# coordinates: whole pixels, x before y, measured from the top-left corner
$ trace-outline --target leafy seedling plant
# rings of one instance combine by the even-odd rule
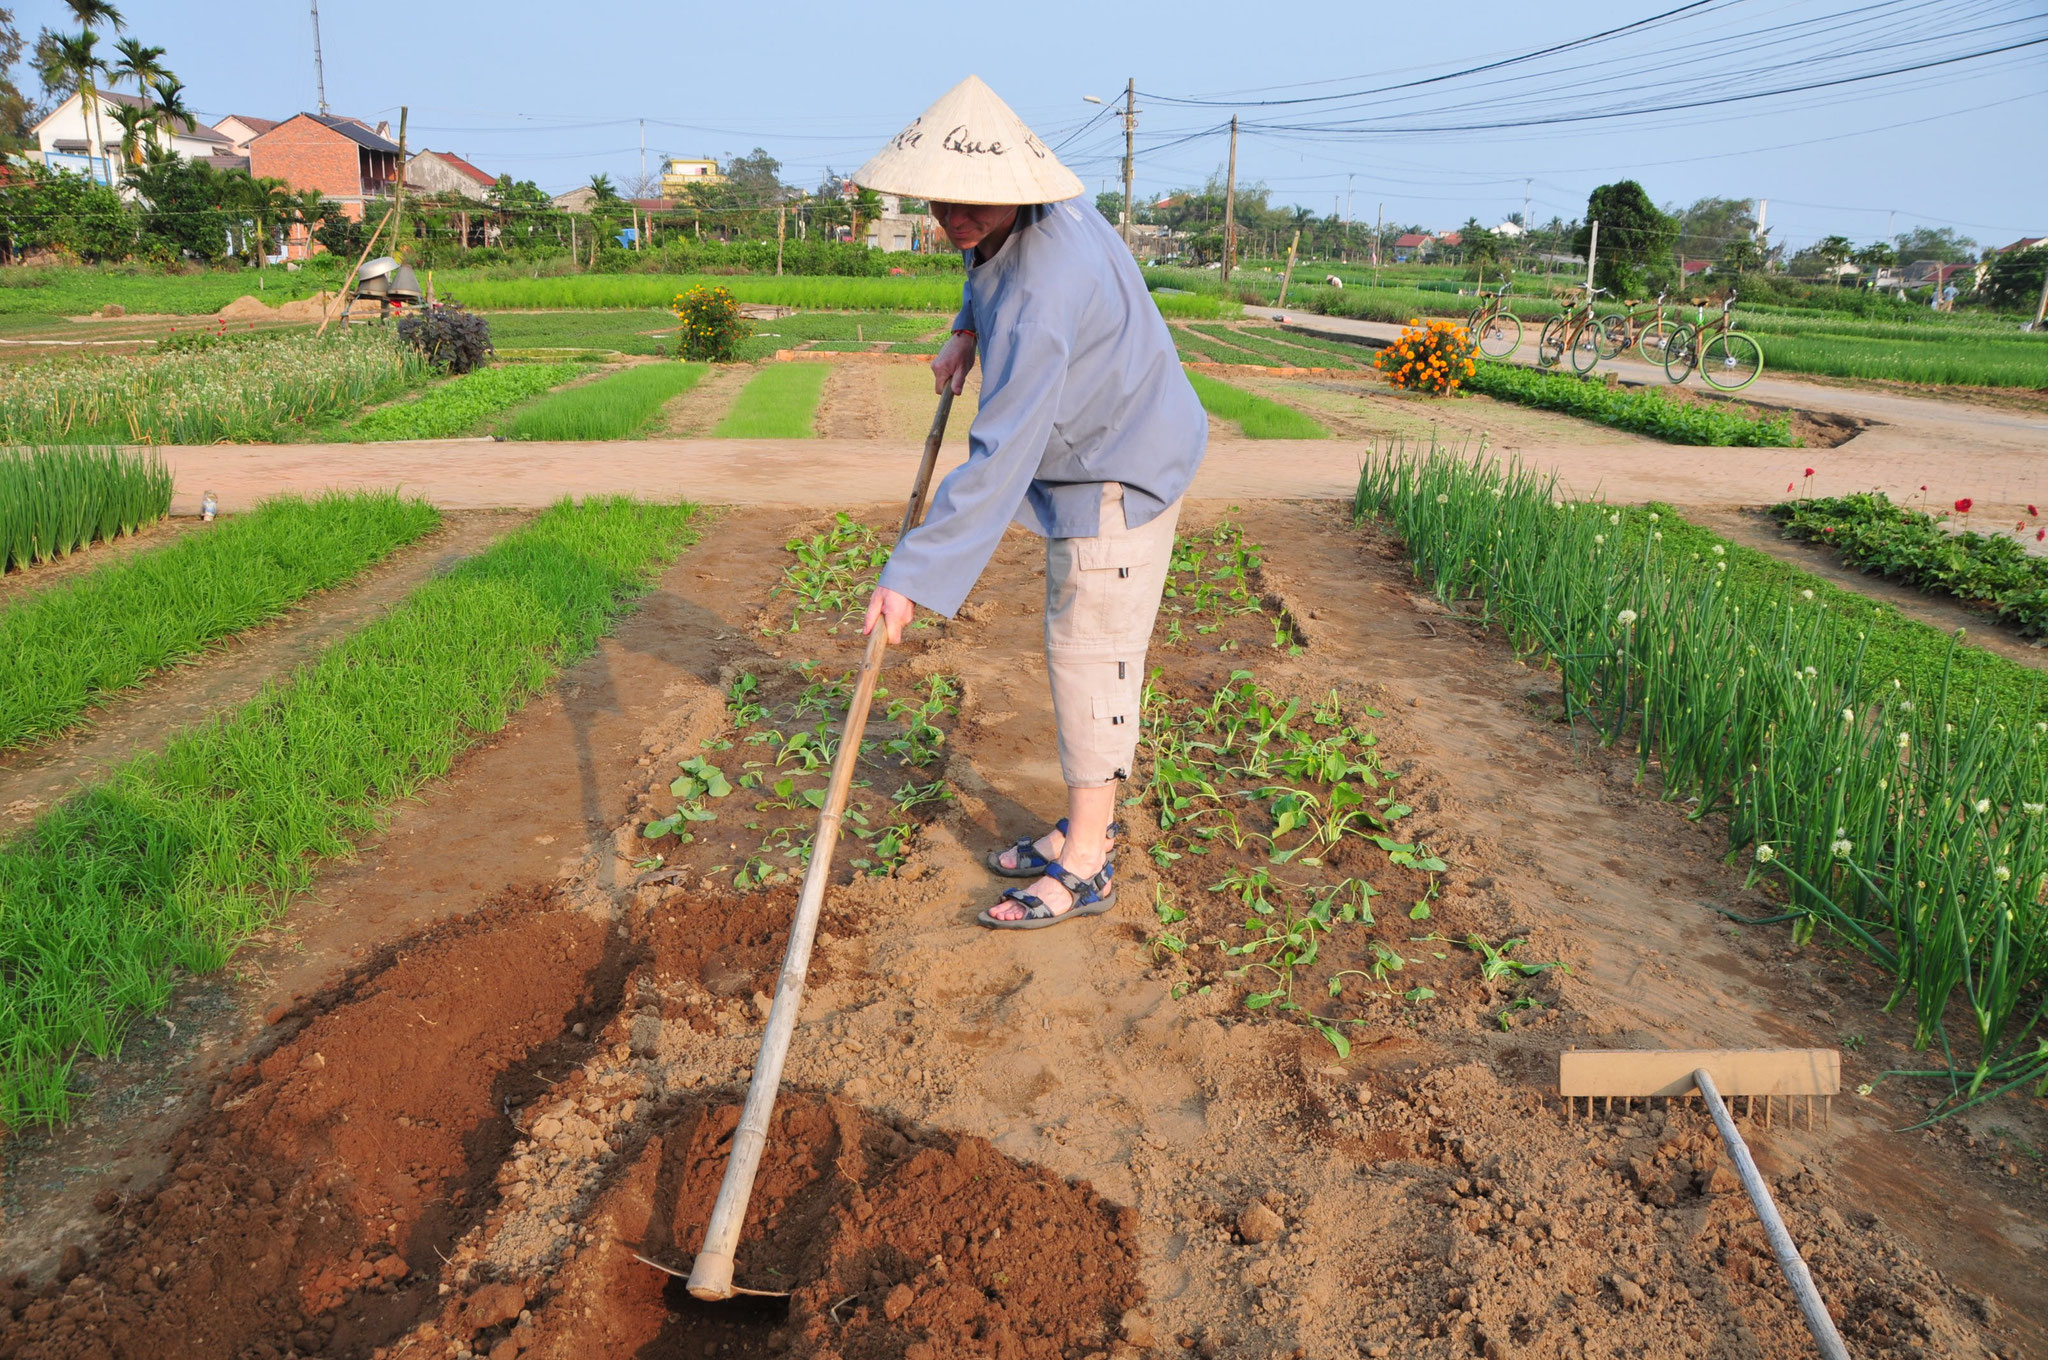
[[[725,818],[724,863],[706,864],[700,872],[744,891],[786,883],[801,873],[811,854],[813,823],[824,803],[852,674],[832,674],[817,662],[803,661],[764,676],[746,670],[731,678],[725,694],[726,728],[680,764],[669,791],[678,799],[674,812],[646,823],[642,835],[649,842],[666,841],[669,859],[694,841],[714,840],[706,824],[720,821],[721,809],[743,804],[747,811]],[[907,699],[876,691],[887,715],[871,725],[841,824],[851,847],[850,866],[857,873],[885,877],[906,863],[921,825],[940,813],[955,796],[936,768],[942,758],[948,720],[957,714],[958,681],[936,673],[921,680]],[[876,784],[895,789],[884,797]]]
[[[1388,978],[1413,961],[1367,934],[1375,925],[1373,899],[1381,893],[1367,875],[1375,863],[1414,884],[1416,914],[1425,915],[1445,862],[1421,845],[1387,834],[1413,810],[1393,793],[1394,776],[1378,762],[1376,735],[1351,721],[1335,691],[1314,702],[1276,693],[1240,669],[1204,700],[1176,695],[1154,673],[1143,695],[1140,722],[1151,774],[1137,800],[1149,805],[1161,829],[1149,852],[1168,876],[1188,874],[1206,857],[1221,871],[1204,873],[1207,899],[1235,906],[1236,919],[1177,902],[1163,886],[1154,906],[1159,919],[1154,956],[1178,958],[1196,979],[1223,977],[1242,984],[1245,1009],[1289,1017],[1314,1027],[1343,1056],[1350,1052],[1345,1026],[1364,1022],[1354,1011],[1373,996],[1392,996]],[[1426,986],[1410,989],[1408,1000],[1423,1001],[1435,994]]]
[[[835,634],[858,621],[892,549],[877,530],[839,511],[830,530],[808,537],[792,537],[783,545],[795,558],[770,596],[791,596],[791,612],[786,629],[778,624],[763,624],[763,633],[800,632],[805,623],[823,621],[827,634]],[[930,618],[922,614],[909,625],[914,629],[931,626]]]

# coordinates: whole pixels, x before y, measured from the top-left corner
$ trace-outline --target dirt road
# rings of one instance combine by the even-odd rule
[[[175,514],[193,514],[204,491],[213,489],[225,510],[245,509],[274,492],[398,486],[450,508],[542,507],[563,496],[614,493],[690,498],[706,503],[833,507],[873,502],[909,483],[919,453],[913,440],[648,440],[587,444],[432,441],[387,444],[167,446],[162,451],[176,474]],[[1556,472],[1570,494],[1633,502],[1662,499],[1683,506],[1732,507],[1780,500],[1809,465],[1817,469],[1810,490],[1821,496],[1882,488],[1900,500],[1917,499],[1924,484],[1934,505],[1972,496],[1985,523],[2029,503],[2048,502],[2048,433],[1981,442],[1953,432],[1913,437],[1874,427],[1839,448],[1824,451],[1677,447],[1641,441],[1573,445],[1493,442],[1492,447]],[[1351,440],[1254,441],[1216,437],[1192,494],[1230,501],[1351,497],[1369,442]],[[947,469],[965,458],[964,431],[954,431],[944,456]]]

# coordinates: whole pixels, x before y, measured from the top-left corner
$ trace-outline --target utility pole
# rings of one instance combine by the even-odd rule
[[[647,184],[645,150],[645,121],[643,117],[639,122],[639,175],[638,196],[645,195],[647,190]]]
[[[2044,273],[2043,285],[2032,327],[2037,331],[2042,328],[2044,319],[2048,319],[2048,273]]]
[[[1352,224],[1353,218],[1352,209],[1355,192],[1354,183],[1356,173],[1347,173],[1347,185],[1344,212],[1344,223],[1347,228]]]
[[[393,255],[403,261],[404,238],[402,232],[406,164],[407,126],[409,106],[401,106],[398,160],[398,172],[393,211],[392,225]]]
[[[1233,264],[1235,228],[1234,205],[1235,168],[1237,147],[1238,117],[1234,114],[1231,120],[1226,195],[1223,250],[1221,264],[1221,282],[1227,285]]]
[[[1594,273],[1594,265],[1597,254],[1597,243],[1599,231],[1599,221],[1595,218],[1591,224],[1588,256],[1587,260],[1586,287],[1589,291],[1593,288]]]
[[[787,206],[786,202],[778,202],[777,258],[776,263],[776,274],[779,278],[783,273],[783,266],[784,246],[786,235],[786,224]]]
[[[1379,276],[1381,243],[1384,205],[1382,201],[1378,206],[1375,228],[1372,244],[1372,261],[1374,272],[1374,286],[1379,287]]]
[[[1126,150],[1123,162],[1123,236],[1127,249],[1131,248],[1135,220],[1134,187],[1135,82],[1133,77],[1127,79],[1126,104],[1124,116]]]
[[[317,106],[322,116],[329,115],[329,106],[325,98],[324,85],[324,63],[322,53],[317,0],[310,0],[316,75]]]

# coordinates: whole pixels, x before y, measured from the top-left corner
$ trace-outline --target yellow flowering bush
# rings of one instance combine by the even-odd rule
[[[728,290],[723,287],[699,285],[675,297],[672,309],[682,323],[678,337],[678,352],[681,359],[729,362],[737,358],[740,345],[751,336],[751,325]]]
[[[1442,318],[1425,323],[1412,318],[1396,342],[1375,356],[1375,366],[1387,374],[1392,386],[1444,396],[1459,389],[1475,372],[1475,346],[1464,324]]]

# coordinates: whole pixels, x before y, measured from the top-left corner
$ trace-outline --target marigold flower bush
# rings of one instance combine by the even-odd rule
[[[1784,502],[1771,508],[1787,536],[1824,543],[1838,550],[1846,564],[1893,577],[1926,590],[1945,592],[1964,600],[1993,606],[2000,618],[2032,637],[2048,634],[2048,560],[2029,555],[2015,537],[1966,531],[1950,533],[1929,513],[1894,504],[1883,492]],[[1970,503],[1967,497],[1956,504],[1963,508]]]
[[[738,357],[740,347],[752,334],[751,322],[743,315],[731,292],[721,286],[700,285],[675,296],[673,310],[682,323],[678,335],[679,358],[715,362],[731,362]]]
[[[1875,683],[1865,675],[1867,638],[1832,627],[1825,599],[1808,590],[1746,588],[1729,572],[1726,548],[1667,545],[1655,516],[1599,504],[1557,503],[1554,478],[1437,448],[1415,457],[1398,448],[1374,455],[1362,471],[1354,510],[1379,518],[1404,539],[1416,571],[1444,601],[1471,600],[1524,651],[1544,655],[1557,672],[1568,714],[1608,744],[1634,742],[1641,774],[1666,800],[1691,802],[1690,817],[1726,816],[1731,857],[1746,854],[1756,877],[1774,881],[1801,920],[1795,939],[1826,926],[1897,978],[1890,1005],[1911,1004],[1921,1047],[1940,1047],[1947,1065],[1930,1075],[1951,1081],[1950,1114],[2027,1082],[2048,1095],[2048,1044],[2042,1034],[2048,978],[2048,725],[1981,696],[1965,703],[1947,668],[1926,683]],[[1945,1028],[1952,1009],[1974,1031],[1975,1063]]]
[[[1425,323],[1412,318],[1397,341],[1376,355],[1374,365],[1386,374],[1393,387],[1443,396],[1455,391],[1474,375],[1476,363],[1476,347],[1463,323],[1438,318]]]

